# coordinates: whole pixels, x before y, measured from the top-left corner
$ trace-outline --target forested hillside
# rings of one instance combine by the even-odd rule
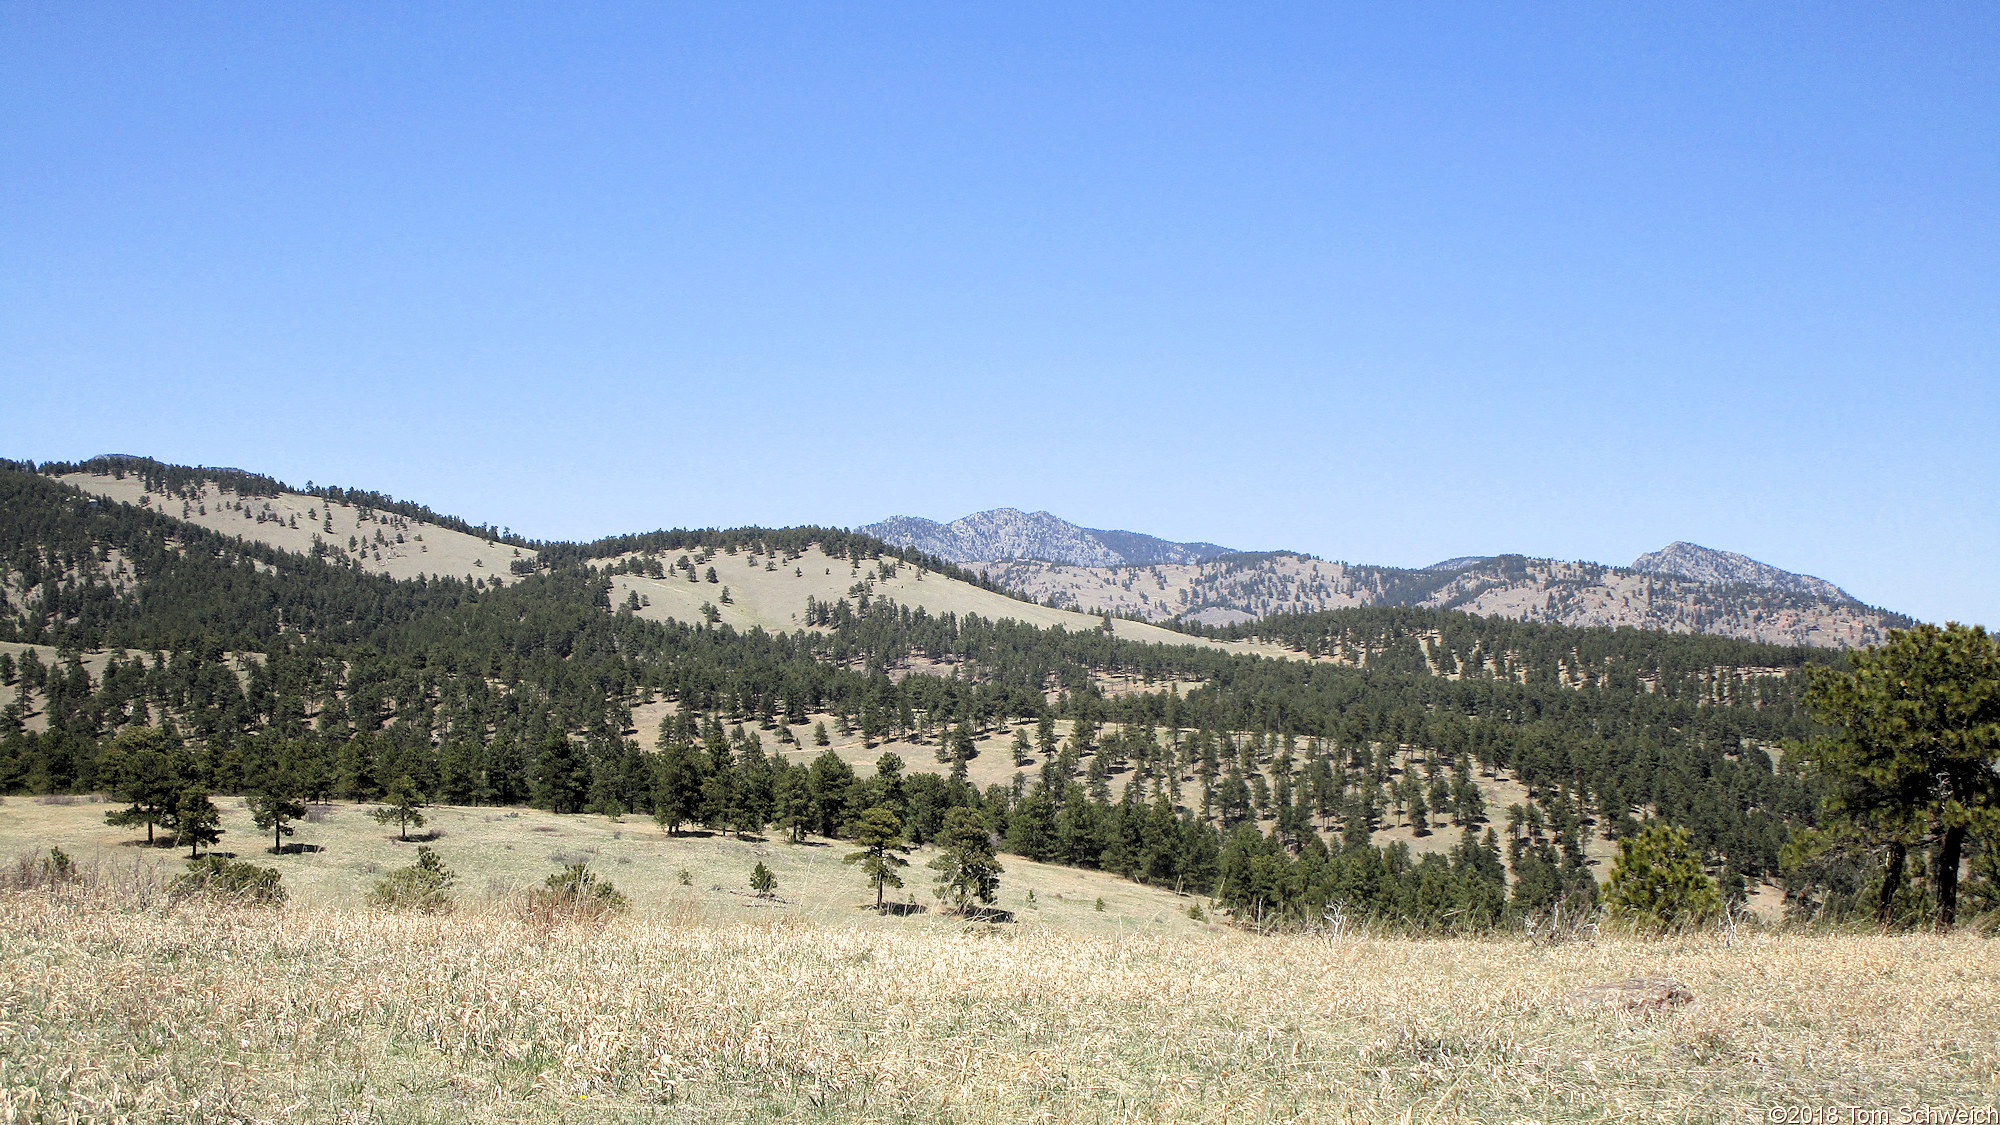
[[[309,797],[374,798],[403,781],[449,804],[530,802],[560,812],[640,812],[675,830],[691,825],[838,835],[859,810],[890,803],[923,841],[952,807],[976,807],[1010,851],[1217,896],[1246,918],[1315,917],[1329,905],[1425,927],[1476,928],[1595,893],[1585,844],[1629,833],[1650,816],[1688,827],[1727,891],[1740,895],[1776,874],[1789,831],[1814,819],[1815,793],[1773,757],[1780,743],[1809,735],[1798,669],[1837,653],[1629,629],[1576,629],[1424,609],[1367,609],[1270,617],[1256,631],[1297,655],[1289,660],[918,609],[863,593],[831,599],[793,630],[649,619],[612,597],[617,578],[706,552],[712,564],[776,574],[811,552],[877,574],[902,562],[949,574],[949,564],[851,533],[812,529],[664,532],[583,546],[482,538],[523,550],[507,581],[369,573],[353,555],[300,553],[242,540],[147,506],[105,501],[20,464],[0,472],[1,678],[12,698],[0,713],[0,787],[16,792],[105,791],[162,824],[173,812],[134,777],[163,775],[230,793],[293,786]],[[828,726],[939,767],[927,774],[888,758],[872,774],[815,749]],[[1012,756],[1013,780],[977,791],[966,779],[971,754]],[[261,478],[196,476],[179,484],[251,497]],[[1488,805],[1495,779],[1525,787],[1516,808]],[[1389,831],[1455,842],[1418,856]],[[374,511],[417,514],[374,496]],[[664,717],[638,730],[634,708]]]

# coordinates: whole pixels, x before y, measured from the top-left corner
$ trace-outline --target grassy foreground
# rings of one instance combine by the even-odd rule
[[[1068,932],[1046,926],[969,926],[929,917],[875,929],[783,915],[746,920],[673,897],[604,926],[532,923],[500,899],[438,917],[384,915],[338,904],[255,909],[163,903],[151,869],[136,863],[59,888],[0,892],[0,1121],[905,1121],[1760,1120],[1777,1105],[1901,1106],[1992,1106],[2000,1079],[2000,944],[1968,936],[1761,935],[1535,946],[1524,941],[1252,936],[1227,930]],[[1568,991],[1605,980],[1666,974],[1686,982],[1700,999],[1668,1015],[1636,1016],[1575,1006]]]

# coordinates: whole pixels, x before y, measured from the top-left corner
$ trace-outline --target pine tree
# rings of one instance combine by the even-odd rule
[[[766,866],[763,862],[759,861],[755,866],[750,876],[749,883],[753,891],[761,898],[770,898],[777,884],[775,876]]]
[[[1888,921],[1909,844],[1934,840],[1938,850],[1932,869],[1941,929],[1956,922],[1958,879],[1966,839],[2000,835],[2000,644],[1981,627],[1952,624],[1890,631],[1887,643],[1850,656],[1851,673],[1810,664],[1807,702],[1823,722],[1844,728],[1842,736],[1809,747],[1796,759],[1827,778],[1833,788],[1825,803],[1834,820],[1856,834],[1887,846],[1890,859],[1878,902],[1878,917]]]
[[[980,813],[972,808],[958,807],[948,811],[936,842],[941,850],[928,866],[937,873],[936,894],[941,901],[950,903],[955,912],[964,914],[974,902],[990,905],[994,900],[1003,870],[996,859],[988,827]]]
[[[281,854],[283,850],[283,838],[295,833],[290,823],[306,816],[306,806],[298,796],[296,783],[287,775],[273,770],[258,791],[247,800],[256,828],[273,831],[273,854]]]
[[[422,828],[427,822],[421,810],[429,805],[428,799],[416,786],[408,775],[400,775],[384,797],[384,807],[371,811],[371,817],[381,824],[397,823],[399,828],[399,839],[407,841],[409,827]]]
[[[885,889],[890,886],[900,888],[905,886],[897,870],[908,865],[908,860],[902,857],[910,850],[904,842],[904,826],[900,817],[891,809],[884,806],[876,806],[865,811],[849,828],[850,837],[859,849],[844,857],[843,864],[860,864],[865,878],[876,890],[876,910],[883,911]]]
[[[1687,830],[1655,823],[1637,835],[1619,840],[1619,851],[1604,896],[1614,915],[1627,917],[1648,928],[1664,928],[1701,923],[1721,908],[1721,898],[1712,879],[1705,873]]]
[[[200,848],[205,845],[213,845],[223,833],[220,827],[220,813],[213,803],[207,790],[199,786],[191,786],[181,793],[175,809],[175,844],[190,846],[190,859],[198,858]]]
[[[536,804],[558,813],[574,813],[582,810],[587,802],[592,778],[590,764],[580,747],[566,735],[559,731],[548,734],[540,751],[530,780]]]
[[[106,824],[121,827],[146,825],[148,846],[153,845],[155,825],[173,825],[176,805],[185,786],[168,751],[164,733],[152,727],[128,727],[115,737],[97,766],[100,779],[110,778],[109,790],[129,807],[106,814]]]

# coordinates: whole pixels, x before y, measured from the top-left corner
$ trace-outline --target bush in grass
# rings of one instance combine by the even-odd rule
[[[369,905],[384,909],[431,913],[449,912],[454,905],[448,889],[455,883],[455,875],[443,862],[432,848],[420,845],[415,865],[393,870],[375,885],[368,895]]]
[[[211,854],[188,861],[188,872],[177,878],[169,888],[169,903],[176,904],[196,897],[252,905],[275,906],[285,903],[288,894],[280,884],[280,873],[274,869]]]
[[[582,921],[601,920],[629,909],[629,902],[611,883],[590,870],[582,863],[571,863],[561,872],[549,876],[544,886],[528,891],[524,909],[532,922],[549,923],[571,920]]]

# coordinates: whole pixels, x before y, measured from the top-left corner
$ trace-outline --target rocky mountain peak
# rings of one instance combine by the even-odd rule
[[[1212,542],[1177,543],[1134,532],[1085,528],[1043,511],[1027,512],[1012,508],[997,508],[942,523],[918,517],[898,516],[856,529],[894,545],[912,547],[959,564],[1022,558],[1093,567],[1190,563],[1233,552]]]
[[[1645,573],[1670,575],[1713,585],[1745,585],[1778,590],[1836,601],[1852,601],[1851,596],[1830,581],[1781,569],[1737,553],[1712,549],[1684,541],[1677,541],[1658,551],[1642,555],[1632,563],[1631,569]]]

